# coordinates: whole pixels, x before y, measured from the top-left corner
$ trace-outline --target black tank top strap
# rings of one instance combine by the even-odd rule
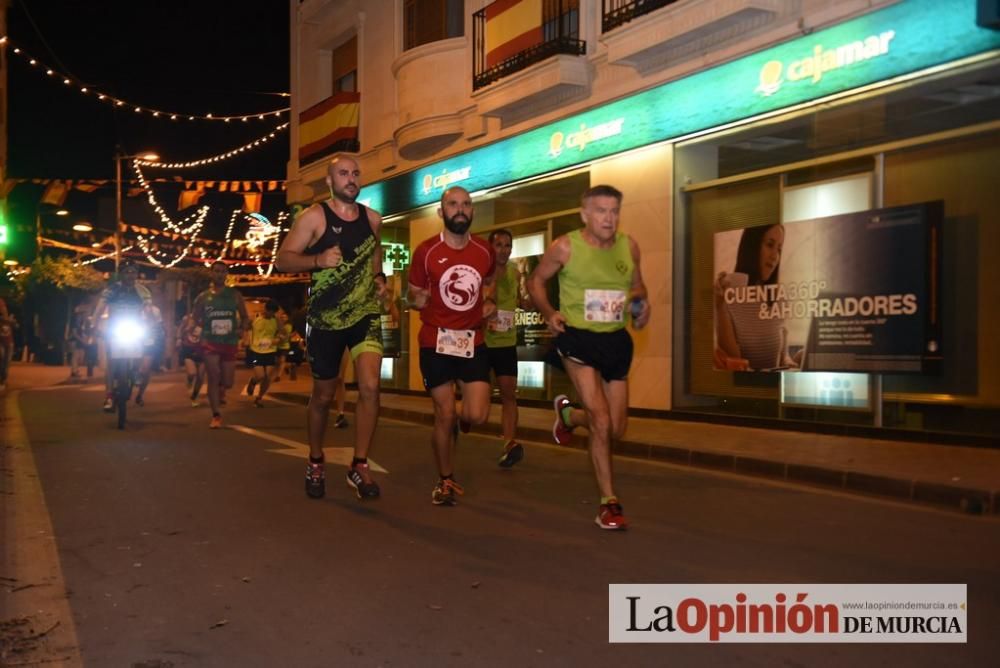
[[[345,221],[334,212],[326,201],[320,204],[324,213],[326,225],[323,234],[317,242],[305,250],[305,254],[311,255],[320,253],[336,245],[340,245],[346,257],[353,251],[357,244],[368,236],[372,234],[366,207],[358,203],[358,218],[351,221]]]

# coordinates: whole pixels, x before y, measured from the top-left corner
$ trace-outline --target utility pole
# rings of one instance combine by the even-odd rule
[[[5,186],[7,176],[8,148],[8,106],[7,102],[8,78],[7,39],[7,12],[9,5],[9,0],[0,0],[0,37],[5,39],[0,45],[0,192],[6,191]],[[4,243],[0,243],[0,261],[4,260],[5,248],[5,243],[9,243],[9,224],[8,220],[6,195],[0,194],[0,228],[0,236],[5,236]]]

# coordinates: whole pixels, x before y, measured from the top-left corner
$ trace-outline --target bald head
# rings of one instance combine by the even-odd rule
[[[360,191],[360,169],[356,160],[347,156],[339,156],[330,162],[326,179],[331,195],[334,199],[347,204],[353,204]]]
[[[462,235],[466,234],[473,221],[473,208],[470,194],[464,188],[457,186],[449,187],[442,195],[439,214],[442,218],[447,229],[455,234]]]

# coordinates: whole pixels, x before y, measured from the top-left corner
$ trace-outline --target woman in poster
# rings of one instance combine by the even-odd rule
[[[781,258],[785,237],[784,225],[774,224],[743,229],[733,273],[721,272],[717,275],[714,287],[716,342],[714,360],[716,369],[737,370],[776,370],[796,365],[787,355],[787,331],[781,318],[760,318],[762,302],[756,301],[725,303],[725,289],[778,284]]]

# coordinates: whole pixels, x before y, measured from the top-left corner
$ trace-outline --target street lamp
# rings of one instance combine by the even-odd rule
[[[122,249],[123,207],[122,184],[122,161],[135,158],[152,162],[158,161],[159,157],[156,153],[150,152],[146,152],[132,155],[126,154],[119,149],[115,156],[116,175],[115,179],[116,185],[116,220],[114,237],[115,253],[115,268],[117,273],[121,260]]]

